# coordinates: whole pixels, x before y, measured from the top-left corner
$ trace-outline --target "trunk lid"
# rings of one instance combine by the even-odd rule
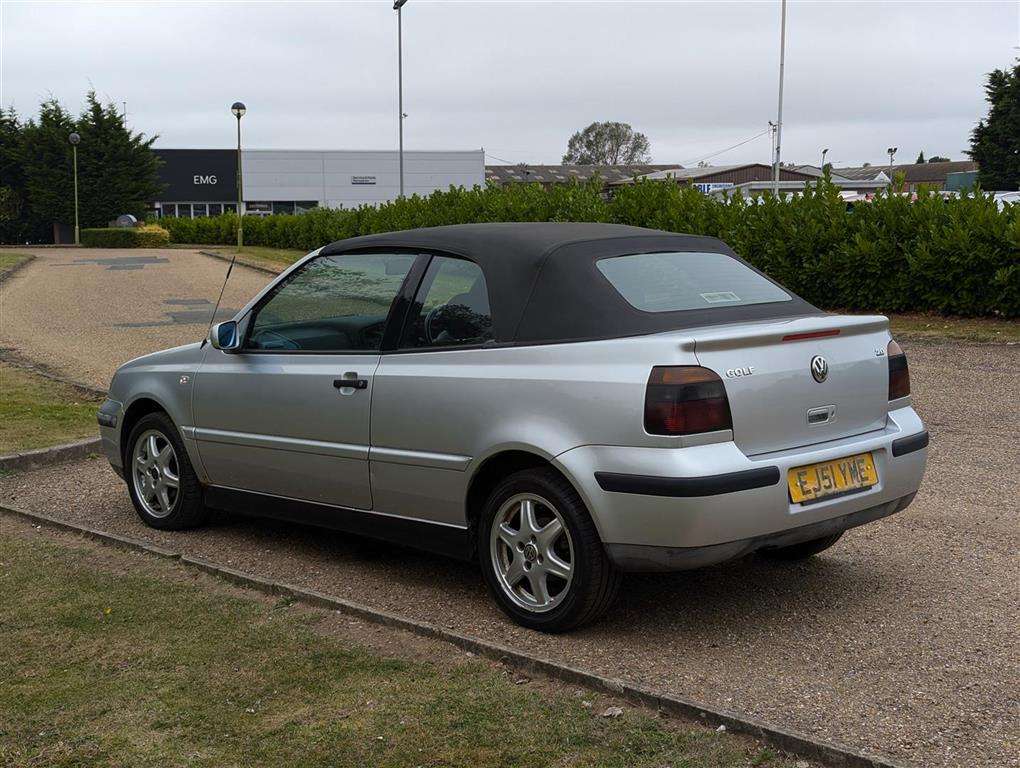
[[[884,428],[887,416],[888,380],[887,344],[889,339],[887,318],[879,316],[842,316],[834,315],[711,327],[689,332],[699,364],[714,371],[724,382],[732,414],[734,440],[745,454],[754,455],[833,440]]]

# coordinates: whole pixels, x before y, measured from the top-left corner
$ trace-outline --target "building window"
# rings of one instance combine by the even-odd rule
[[[294,203],[294,213],[304,213],[309,211],[318,207],[317,201],[298,201]]]
[[[222,207],[224,213],[236,214],[236,203],[224,203]]]
[[[177,216],[183,218],[191,218],[191,203],[176,203],[177,211]]]
[[[194,218],[206,217],[208,215],[207,204],[203,203],[194,203],[192,206],[192,214]]]
[[[278,202],[273,202],[273,214],[294,214],[294,203],[289,201],[285,202]]]
[[[222,204],[216,203],[210,203],[208,212],[210,216],[218,216],[222,214],[223,210]]]
[[[163,203],[161,206],[161,216],[166,217],[176,217],[176,205],[171,203]]]

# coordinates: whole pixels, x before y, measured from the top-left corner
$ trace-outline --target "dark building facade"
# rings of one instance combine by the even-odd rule
[[[180,216],[185,217],[217,215],[237,210],[237,151],[228,149],[158,149],[153,150],[162,163],[159,172],[160,180],[166,187],[159,201],[152,201],[151,210],[158,216]]]

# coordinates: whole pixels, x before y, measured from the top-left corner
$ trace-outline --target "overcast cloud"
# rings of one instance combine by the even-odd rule
[[[776,113],[780,2],[446,2],[410,0],[404,10],[405,147],[409,149],[486,149],[490,162],[558,163],[571,133],[595,120],[623,120],[649,135],[655,162],[690,163],[765,130]],[[396,22],[391,0],[363,2],[0,2],[0,101],[25,116],[35,114],[39,102],[52,94],[77,113],[90,85],[105,99],[126,103],[131,127],[159,137],[159,147],[230,147],[235,139],[229,105],[238,98],[246,103],[245,144],[254,148],[392,148],[396,146]],[[899,146],[898,161],[912,161],[919,150],[963,160],[971,128],[987,109],[982,95],[985,72],[1011,65],[1020,50],[1020,2],[791,2],[789,6],[783,160],[817,163],[823,146],[837,165],[886,162],[885,147]],[[770,139],[766,135],[715,158],[711,162],[768,161]]]

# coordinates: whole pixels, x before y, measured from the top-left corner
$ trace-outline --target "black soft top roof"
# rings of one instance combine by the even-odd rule
[[[324,256],[368,249],[395,248],[448,253],[475,261],[485,274],[496,342],[537,343],[623,337],[729,322],[820,314],[819,310],[791,293],[793,301],[668,312],[644,312],[627,302],[594,265],[601,258],[648,252],[681,251],[723,253],[753,269],[719,239],[613,224],[539,222],[535,223],[487,223],[444,226],[362,236],[332,243],[321,250]]]

